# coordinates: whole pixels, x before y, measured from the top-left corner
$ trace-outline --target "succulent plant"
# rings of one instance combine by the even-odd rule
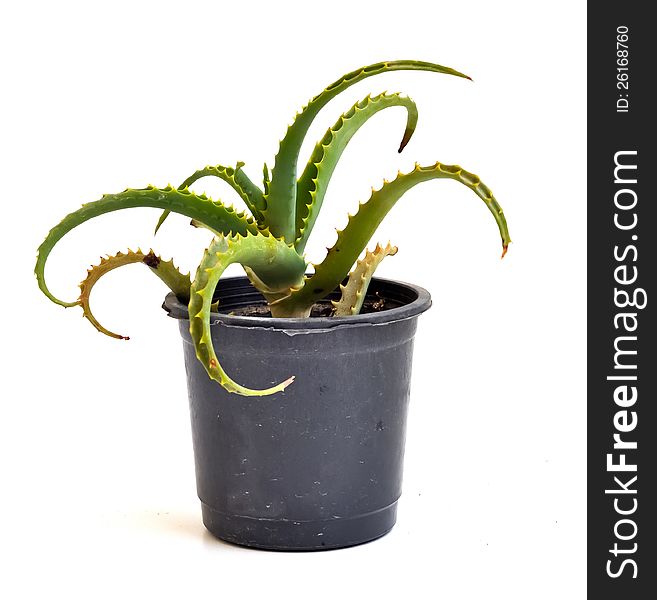
[[[343,114],[316,145],[301,175],[296,177],[299,152],[306,133],[317,114],[330,100],[355,83],[379,73],[397,70],[421,70],[469,78],[455,70],[432,63],[404,60],[374,64],[358,69],[337,80],[312,99],[296,116],[282,140],[271,172],[265,163],[262,189],[250,180],[239,161],[235,167],[209,166],[194,173],[178,187],[131,189],[88,203],[66,217],[51,230],[39,248],[35,271],[40,289],[52,301],[65,307],[81,306],[84,314],[98,330],[113,337],[123,338],[100,325],[89,308],[89,296],[94,284],[106,273],[125,264],[144,263],[189,307],[190,330],[197,356],[210,376],[230,392],[248,396],[274,394],[292,383],[293,377],[268,389],[252,390],[232,380],[221,367],[210,337],[210,317],[215,289],[224,270],[233,262],[242,265],[252,283],[266,299],[273,317],[308,317],[312,306],[339,287],[342,299],[334,303],[335,315],[358,314],[374,270],[384,257],[398,250],[389,245],[367,252],[366,246],[382,220],[404,193],[422,181],[444,178],[456,180],[475,192],[493,214],[501,235],[504,255],[510,240],[503,212],[490,190],[477,176],[459,167],[437,163],[426,166],[415,165],[413,170],[383,183],[358,210],[338,234],[337,240],[322,262],[308,276],[304,250],[321,208],[331,176],[347,144],[362,125],[376,113],[388,107],[401,106],[407,110],[407,121],[399,151],[403,150],[415,131],[418,115],[415,102],[397,93],[368,96]],[[164,209],[155,232],[172,211],[190,217],[193,225],[211,229],[215,237],[205,252],[193,280],[153,252],[130,251],[103,258],[100,264],[91,268],[82,284],[80,297],[71,303],[58,299],[48,289],[44,276],[46,261],[53,247],[69,231],[92,218],[114,211],[134,207],[151,207]],[[231,206],[190,191],[189,186],[206,176],[217,177],[230,185],[246,204],[250,215],[238,212]]]

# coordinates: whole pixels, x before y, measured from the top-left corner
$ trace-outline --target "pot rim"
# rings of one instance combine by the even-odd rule
[[[331,329],[337,327],[348,327],[368,325],[381,325],[416,317],[430,308],[432,303],[430,293],[420,286],[395,280],[373,277],[368,292],[374,288],[386,297],[386,292],[399,301],[409,300],[401,306],[381,311],[343,317],[285,318],[276,317],[242,316],[211,312],[211,324],[220,323],[224,325],[239,327],[259,327],[277,330],[302,329]],[[188,307],[179,301],[174,293],[168,293],[161,308],[167,312],[169,317],[180,320],[188,320]],[[244,284],[244,292],[249,291],[246,286],[253,287],[246,276],[222,278],[219,282],[218,287],[225,284],[236,286]]]

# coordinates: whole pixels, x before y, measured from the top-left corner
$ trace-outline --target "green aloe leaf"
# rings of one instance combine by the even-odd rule
[[[229,392],[247,396],[258,396],[269,395],[283,390],[294,380],[293,376],[269,389],[257,390],[248,388],[237,383],[224,371],[215,352],[210,331],[210,314],[215,289],[223,272],[230,264],[238,263],[252,271],[269,290],[289,289],[300,284],[301,276],[293,277],[284,274],[292,272],[303,273],[305,263],[292,247],[270,236],[256,235],[249,235],[245,237],[238,236],[226,237],[222,236],[215,238],[205,253],[192,284],[189,304],[190,332],[196,351],[197,356],[211,378],[219,383]],[[280,265],[287,263],[287,269],[281,269]]]
[[[409,98],[396,94],[382,94],[373,98],[369,96],[354,105],[348,112],[343,114],[316,145],[310,159],[297,184],[296,231],[296,247],[298,252],[302,253],[319,214],[328,185],[337,164],[345,148],[353,136],[370,118],[383,109],[397,106],[404,107],[407,111],[407,123],[399,149],[400,153],[411,138],[417,124],[418,114],[415,103]]]
[[[151,207],[169,210],[195,219],[216,231],[230,234],[234,233],[244,235],[258,232],[257,224],[253,220],[236,211],[231,207],[226,207],[218,202],[214,202],[204,195],[197,195],[186,189],[179,190],[171,187],[159,188],[150,186],[144,189],[128,189],[121,193],[104,195],[100,200],[85,204],[78,210],[68,215],[50,231],[38,250],[35,272],[40,289],[50,300],[62,306],[68,307],[77,305],[77,302],[66,302],[55,297],[48,288],[45,279],[45,268],[48,257],[56,243],[71,230],[92,218],[118,210],[139,207]]]
[[[265,198],[266,202],[265,218],[273,234],[278,237],[282,237],[289,243],[294,243],[296,219],[295,213],[296,201],[297,167],[299,152],[308,129],[319,112],[329,101],[354,84],[367,78],[381,73],[399,70],[420,70],[452,75],[468,79],[469,77],[451,68],[428,62],[408,60],[379,62],[351,72],[334,82],[312,99],[295,117],[280,144],[273,169],[269,191]]]
[[[253,216],[260,225],[264,225],[262,211],[266,207],[262,190],[258,186],[254,184],[242,169],[244,162],[238,162],[235,168],[222,166],[224,165],[206,166],[205,168],[198,170],[181,183],[179,189],[187,188],[200,179],[206,177],[211,176],[219,178],[229,184],[238,194],[242,199]],[[165,210],[160,217],[155,229],[155,235],[171,212],[170,210]]]
[[[395,180],[384,183],[381,189],[372,191],[370,199],[366,203],[361,204],[357,213],[349,216],[348,224],[342,231],[338,231],[338,239],[321,264],[316,265],[314,274],[307,278],[303,287],[292,292],[289,296],[278,301],[281,309],[309,306],[336,288],[364,249],[379,225],[394,205],[409,189],[422,182],[434,179],[452,179],[465,185],[472,190],[482,199],[494,217],[501,235],[504,257],[510,240],[507,225],[502,209],[488,187],[475,175],[457,166],[445,165],[438,162],[433,165],[425,167],[417,165],[413,171],[407,174],[399,173]]]

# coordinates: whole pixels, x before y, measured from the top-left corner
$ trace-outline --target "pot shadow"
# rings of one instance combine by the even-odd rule
[[[132,527],[143,530],[150,530],[199,538],[205,529],[201,521],[200,514],[189,512],[143,509],[141,510],[122,511],[119,519],[112,519],[120,522],[122,526]]]
[[[202,542],[205,547],[232,551],[242,551],[247,552],[251,549],[221,540],[213,536],[204,526],[200,512],[180,511],[156,511],[145,509],[141,511],[124,512],[121,516],[121,525],[162,533],[193,538]]]

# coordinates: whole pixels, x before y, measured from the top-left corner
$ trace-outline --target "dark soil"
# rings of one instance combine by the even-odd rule
[[[269,308],[266,304],[259,304],[236,308],[226,311],[219,308],[219,313],[226,313],[230,315],[239,316],[272,317]],[[398,304],[387,299],[375,296],[375,297],[367,297],[359,314],[363,314],[384,311],[398,306]],[[333,307],[329,300],[324,300],[313,305],[310,317],[312,318],[333,316]]]

